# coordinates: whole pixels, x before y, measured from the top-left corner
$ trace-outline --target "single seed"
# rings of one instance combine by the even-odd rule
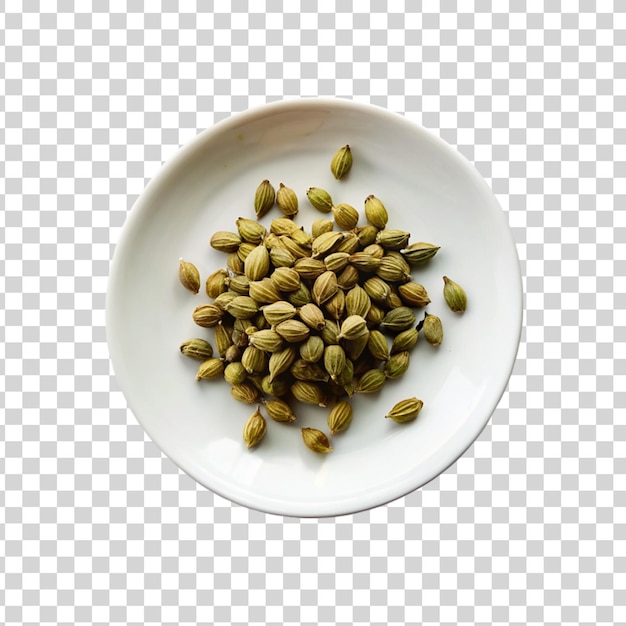
[[[386,209],[382,202],[372,194],[366,198],[364,205],[366,218],[369,223],[378,229],[384,229],[388,221],[388,214]]]
[[[242,242],[241,237],[235,233],[227,231],[218,231],[211,236],[210,243],[211,247],[219,251],[228,253],[237,251]]]
[[[327,436],[322,432],[316,429],[310,428],[302,428],[301,432],[304,444],[311,450],[319,454],[325,454],[330,452],[334,449],[330,446],[330,442]]]
[[[245,424],[243,432],[243,439],[247,447],[251,448],[259,444],[265,435],[267,429],[266,422],[259,409],[257,409]]]
[[[353,415],[352,405],[346,401],[341,401],[332,408],[328,416],[327,422],[331,435],[345,431],[349,426],[352,421]]]
[[[350,230],[356,227],[359,217],[358,211],[350,205],[345,203],[341,203],[333,207],[332,210],[335,222],[340,229],[345,230]]]
[[[285,422],[289,423],[295,421],[296,416],[290,406],[285,401],[278,399],[266,401],[264,405],[269,416],[276,422]]]
[[[423,402],[415,397],[409,399],[403,400],[395,404],[390,411],[385,417],[389,418],[398,423],[405,423],[413,420],[416,418],[423,407]]]
[[[428,314],[423,323],[422,331],[426,340],[431,344],[438,347],[443,341],[443,330],[440,318],[434,315]]]
[[[338,180],[344,178],[349,172],[353,163],[353,158],[350,146],[346,145],[336,152],[331,161],[330,167],[332,175]]]
[[[241,217],[236,220],[236,224],[239,235],[243,241],[255,244],[260,244],[267,232],[265,227],[257,221]]]
[[[188,290],[195,294],[199,293],[200,285],[200,277],[199,272],[195,265],[192,263],[185,261],[181,258],[179,261],[179,265],[178,274],[180,283]]]
[[[451,311],[461,313],[465,311],[467,306],[467,297],[463,288],[455,282],[446,276],[443,277],[444,283],[444,288],[443,290],[444,298]]]
[[[215,378],[222,375],[224,368],[224,364],[220,358],[209,358],[201,363],[198,368],[196,375],[196,380],[206,380]]]
[[[317,187],[311,187],[306,192],[309,200],[313,207],[322,212],[329,213],[332,209],[333,204],[331,196],[324,190]]]
[[[182,343],[180,347],[180,352],[184,355],[190,358],[203,361],[213,357],[213,349],[210,343],[203,339],[197,339],[191,339]]]
[[[254,206],[255,212],[258,219],[262,218],[274,205],[276,196],[274,188],[267,179],[262,181],[255,193]]]
[[[276,203],[281,211],[288,217],[294,217],[298,212],[298,199],[294,190],[285,186],[283,183],[280,183],[278,191],[276,193]]]

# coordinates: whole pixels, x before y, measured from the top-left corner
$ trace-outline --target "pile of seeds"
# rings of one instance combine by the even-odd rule
[[[197,326],[214,329],[217,355],[206,338],[186,340],[179,348],[184,355],[201,361],[196,376],[197,380],[223,379],[231,385],[231,395],[241,402],[260,405],[243,427],[243,438],[249,449],[260,443],[268,428],[260,404],[275,422],[295,422],[294,400],[329,408],[328,425],[331,435],[346,430],[353,419],[350,401],[354,394],[370,394],[380,391],[387,380],[401,377],[409,367],[411,352],[421,332],[431,345],[440,345],[444,335],[439,317],[427,314],[418,324],[415,311],[431,302],[424,286],[412,280],[411,270],[435,256],[440,247],[424,242],[409,244],[410,233],[388,227],[388,213],[382,201],[371,194],[363,202],[367,225],[359,226],[359,212],[347,203],[335,204],[327,191],[313,186],[305,193],[312,206],[334,219],[320,218],[313,222],[309,233],[296,223],[298,195],[281,183],[277,192],[267,179],[257,188],[253,206],[258,220],[277,205],[283,215],[272,220],[268,230],[256,220],[242,217],[236,220],[236,232],[220,231],[211,236],[210,246],[226,255],[225,267],[212,272],[205,281],[206,295],[213,301],[196,307],[192,315]],[[423,406],[421,400],[411,398],[397,403],[386,416],[401,424],[415,419]],[[451,311],[464,312],[467,300],[463,288],[445,276],[443,294]],[[302,428],[303,442],[317,454],[333,450],[326,434],[313,428]],[[180,259],[179,278],[184,287],[197,294],[201,285],[200,273],[192,263]],[[344,146],[332,157],[331,170],[337,180],[346,176],[353,164],[350,146]]]

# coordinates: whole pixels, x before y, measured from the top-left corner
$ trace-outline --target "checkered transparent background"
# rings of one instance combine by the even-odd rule
[[[507,1],[256,0],[122,2],[3,0],[0,17],[1,319],[0,546],[0,622],[10,624],[599,624],[626,622],[626,53],[626,3],[617,0]],[[423,489],[377,510],[335,519],[297,520],[262,514],[234,505],[197,486],[158,451],[131,415],[111,373],[105,337],[104,308],[109,262],[130,207],[162,163],[203,129],[234,113],[271,100],[319,94],[344,97],[385,106],[433,129],[477,165],[507,212],[520,253],[526,293],[525,331],[509,389],[482,436],[459,462]]]

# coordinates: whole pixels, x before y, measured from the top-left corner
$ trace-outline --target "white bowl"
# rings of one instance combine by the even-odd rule
[[[174,157],[150,183],[130,213],[112,263],[107,302],[107,334],[115,375],[137,419],[164,453],[199,483],[234,502],[269,513],[307,517],[330,516],[357,512],[392,501],[427,483],[458,459],[482,431],[504,391],[513,366],[519,342],[522,314],[521,276],[515,247],[505,216],[493,194],[472,165],[440,139],[396,113],[346,100],[320,98],[285,101],[264,106],[233,116],[202,133]],[[190,337],[212,337],[212,332],[194,325],[191,314],[195,306],[209,301],[203,291],[194,296],[178,283],[177,272],[179,257],[197,264],[203,281],[210,272],[225,265],[225,257],[207,245],[213,231],[233,230],[238,216],[254,217],[253,199],[256,186],[267,177],[276,187],[282,182],[298,191],[301,209],[296,221],[307,228],[320,215],[307,202],[305,191],[310,185],[326,188],[337,202],[348,202],[362,212],[364,197],[373,193],[384,202],[390,215],[389,226],[411,231],[411,241],[428,241],[442,246],[436,257],[412,275],[428,289],[432,302],[425,310],[442,318],[446,338],[438,349],[421,338],[411,355],[411,366],[403,378],[388,382],[380,393],[354,397],[354,420],[348,430],[332,438],[334,452],[319,456],[302,445],[300,427],[311,426],[326,431],[327,410],[303,405],[297,407],[298,420],[289,426],[268,420],[268,433],[259,448],[248,451],[241,438],[244,423],[256,407],[235,402],[225,381],[195,382],[197,362],[180,355],[179,344]],[[425,402],[418,420],[401,426],[383,417],[397,401],[416,396]],[[444,273],[466,288],[469,303],[465,315],[453,314],[446,306],[442,293]],[[354,166],[346,179],[336,182],[328,168],[333,152],[347,143],[353,148]],[[281,214],[276,207],[262,220],[266,224]]]

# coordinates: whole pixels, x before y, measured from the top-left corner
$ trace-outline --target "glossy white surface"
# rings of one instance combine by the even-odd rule
[[[238,503],[272,513],[299,516],[329,516],[359,511],[391,501],[425,484],[449,466],[468,448],[484,427],[506,387],[518,347],[522,314],[522,292],[518,259],[506,218],[495,198],[473,167],[444,142],[398,115],[379,108],[331,98],[279,102],[234,116],[201,134],[162,169],[131,210],[113,261],[107,303],[107,330],[111,356],[117,379],[133,412],[155,443],[182,469],[206,487]],[[234,221],[239,216],[254,217],[252,202],[257,184],[264,178],[293,187],[299,193],[301,210],[296,220],[307,227],[320,214],[310,207],[304,193],[310,185],[326,188],[337,202],[349,202],[362,213],[363,199],[372,192],[384,202],[390,214],[389,226],[411,231],[411,242],[425,240],[442,246],[438,256],[412,276],[427,288],[433,302],[425,310],[442,318],[446,338],[438,350],[421,339],[412,353],[412,366],[402,379],[389,382],[379,394],[354,398],[354,420],[349,430],[333,438],[334,453],[320,457],[303,446],[299,426],[313,426],[328,432],[325,409],[298,405],[298,420],[290,426],[268,421],[268,432],[260,448],[249,452],[241,440],[242,426],[255,407],[235,402],[225,381],[196,383],[194,376],[198,362],[182,357],[177,347],[190,337],[213,337],[213,332],[195,326],[190,315],[196,305],[208,301],[202,290],[196,297],[182,288],[176,276],[180,256],[198,265],[203,281],[209,273],[224,265],[225,257],[208,246],[210,235],[217,230],[235,230]],[[425,404],[418,421],[401,426],[383,418],[396,401],[417,395]],[[450,313],[442,298],[444,273],[465,287],[470,302],[463,316]],[[348,142],[352,146],[355,164],[347,180],[335,181],[328,170],[333,151]],[[262,221],[267,224],[280,213],[275,207]]]

